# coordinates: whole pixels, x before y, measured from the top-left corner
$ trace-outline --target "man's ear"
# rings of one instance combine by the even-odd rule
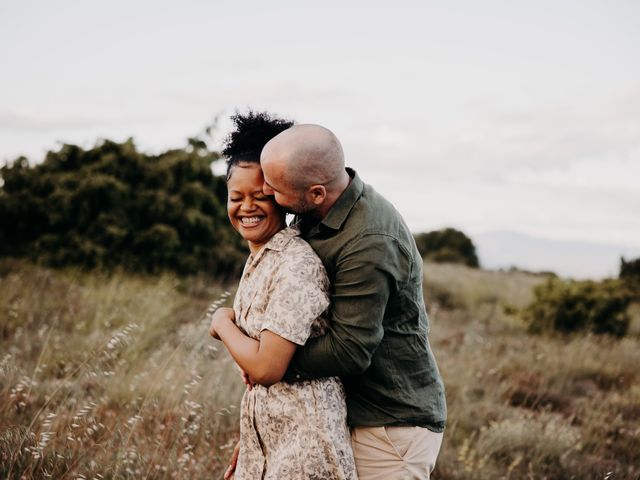
[[[308,195],[310,196],[311,202],[315,205],[321,205],[324,201],[327,195],[326,188],[322,185],[311,185],[308,190]]]

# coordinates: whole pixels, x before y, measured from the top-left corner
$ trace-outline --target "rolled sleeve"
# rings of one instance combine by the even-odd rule
[[[263,316],[261,330],[269,330],[283,338],[299,345],[303,345],[307,340],[310,334],[312,325],[316,319],[326,311],[329,306],[328,281],[323,265],[314,253],[309,248],[301,253],[284,258],[271,284],[273,289],[269,292],[270,300]]]

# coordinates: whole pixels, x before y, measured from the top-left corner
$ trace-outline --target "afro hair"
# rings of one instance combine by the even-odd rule
[[[267,112],[254,112],[250,110],[245,114],[236,113],[231,118],[236,128],[226,137],[224,148],[222,151],[223,156],[227,157],[227,163],[237,163],[238,161],[259,162],[260,153],[267,142],[280,133],[292,126],[294,122],[272,116]]]

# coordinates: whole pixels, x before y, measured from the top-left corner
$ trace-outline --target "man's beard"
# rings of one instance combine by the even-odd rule
[[[317,212],[318,208],[316,205],[306,202],[304,198],[301,198],[295,205],[291,207],[282,207],[286,213],[296,215],[302,217],[315,217],[314,213]]]

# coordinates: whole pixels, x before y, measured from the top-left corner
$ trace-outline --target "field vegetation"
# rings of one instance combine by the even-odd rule
[[[110,274],[87,274],[76,270],[54,271],[11,260],[0,262],[1,275],[0,302],[0,448],[0,478],[22,479],[67,478],[97,479],[122,478],[218,478],[228,456],[228,450],[237,436],[237,406],[243,387],[233,363],[216,342],[209,337],[203,315],[209,303],[215,300],[224,303],[228,295],[221,286],[199,277],[184,279],[168,274],[151,277],[114,272]]]
[[[234,290],[202,276],[180,277],[170,272],[152,276],[113,271],[108,274],[75,270],[52,270],[20,260],[2,259],[0,269],[0,478],[21,479],[201,479],[220,478],[238,432],[238,404],[244,389],[234,365],[221,345],[208,336],[204,313],[212,300],[228,305]],[[566,335],[530,334],[520,312],[534,300],[534,286],[545,283],[546,277],[519,272],[490,272],[458,265],[427,263],[425,292],[431,316],[431,339],[447,389],[449,423],[434,479],[638,479],[640,471],[640,310],[635,303],[630,308],[631,323],[625,338],[584,333]]]
[[[547,278],[522,272],[489,272],[456,265],[427,264],[425,293],[432,315],[431,339],[446,384],[449,418],[445,439],[434,479],[637,479],[640,473],[640,374],[637,367],[640,363],[640,312],[636,303],[629,308],[630,324],[625,338],[589,333],[559,334],[549,329],[537,335],[529,334],[529,323],[524,313],[536,299],[534,287],[546,284]]]

